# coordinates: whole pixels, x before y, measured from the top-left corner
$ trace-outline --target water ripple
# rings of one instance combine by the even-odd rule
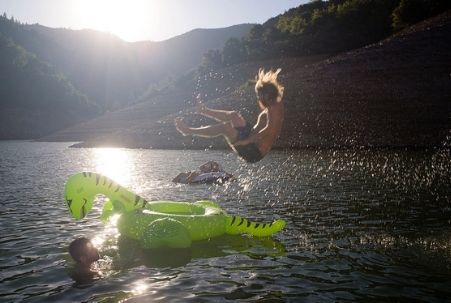
[[[451,295],[451,202],[450,154],[448,148],[426,151],[321,151],[273,152],[256,166],[239,161],[232,153],[204,151],[116,150],[70,149],[63,143],[0,142],[0,229],[0,300],[7,302],[38,302],[59,301],[92,302],[145,302],[149,301],[228,302],[232,300],[269,302],[304,301],[419,301],[438,302],[448,300]],[[140,248],[138,243],[111,235],[99,221],[101,198],[88,218],[77,222],[71,219],[64,204],[62,191],[67,175],[85,170],[97,171],[113,175],[118,174],[125,186],[151,200],[161,199],[187,201],[214,199],[230,213],[261,221],[283,218],[288,222],[286,229],[271,240],[237,236],[226,236],[194,243],[191,249],[184,251],[171,250],[151,253]],[[67,253],[68,244],[77,236],[99,236],[105,239],[102,249],[103,257],[98,266],[107,277],[85,285],[76,284],[69,276],[73,263]],[[177,186],[170,181],[179,171],[194,169],[208,159],[219,162],[238,179],[223,185]]]

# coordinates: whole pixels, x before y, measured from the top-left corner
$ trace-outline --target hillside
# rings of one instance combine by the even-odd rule
[[[97,118],[52,134],[41,139],[51,141],[81,141],[92,140],[97,141],[102,136],[108,136],[100,141],[109,140],[119,134],[133,134],[127,146],[148,147],[152,146],[147,140],[143,140],[141,145],[137,142],[133,143],[133,135],[147,133],[153,129],[160,119],[177,112],[181,112],[192,107],[196,94],[202,94],[207,103],[214,103],[221,102],[222,98],[229,95],[249,80],[253,78],[260,65],[269,68],[282,64],[282,68],[287,71],[297,66],[302,66],[325,58],[319,55],[318,57],[292,58],[283,62],[277,61],[252,62],[227,68],[217,72],[200,77],[197,82],[189,78],[183,81],[178,81],[177,85],[164,91],[149,96],[148,100],[120,110],[106,113]],[[218,104],[219,107],[223,106],[232,108],[236,105],[232,104]],[[115,139],[111,139],[112,144],[116,146]]]
[[[300,59],[284,59],[239,65],[217,72],[215,76],[202,83],[202,88],[225,93],[209,101],[209,105],[219,108],[229,108],[242,109],[248,119],[255,119],[255,101],[252,85],[242,85],[246,79],[251,79],[259,66],[272,67],[282,66],[284,70],[280,78],[285,87],[286,118],[283,131],[277,144],[279,148],[329,147],[440,146],[451,128],[451,88],[449,75],[451,70],[451,11],[444,14],[411,27],[383,41],[312,64],[308,64]],[[198,138],[183,137],[176,132],[173,123],[173,118],[181,113],[173,113],[153,123],[153,118],[166,114],[164,110],[155,113],[152,104],[159,104],[158,100],[179,100],[177,111],[182,110],[185,115],[191,111],[193,94],[199,91],[195,86],[180,95],[169,93],[160,95],[150,102],[142,103],[119,112],[111,113],[86,125],[72,128],[47,138],[51,140],[89,140],[81,146],[96,146],[107,145],[152,148],[187,148],[224,147],[223,140],[210,141]],[[206,122],[195,115],[188,115],[187,121],[199,125]]]
[[[90,100],[106,110],[118,109],[131,104],[151,87],[163,85],[172,78],[176,78],[199,65],[203,55],[207,50],[212,49],[222,48],[226,40],[232,37],[241,37],[247,34],[253,24],[244,24],[218,29],[197,29],[176,37],[160,42],[153,42],[147,41],[132,43],[125,42],[110,34],[91,30],[53,29],[36,24],[30,25],[13,22],[5,17],[0,16],[0,33],[8,37],[31,53],[35,54],[37,58],[52,65],[60,72],[64,74],[74,87],[86,94]]]
[[[36,24],[32,25],[23,24],[3,14],[0,18],[0,36],[2,37],[0,59],[2,66],[0,70],[0,96],[1,118],[0,139],[35,139],[64,128],[94,118],[102,113],[123,108],[146,96],[155,88],[163,86],[198,66],[204,53],[211,48],[221,48],[226,40],[235,36],[240,37],[247,34],[252,25],[246,24],[217,29],[197,29],[162,42],[146,42],[128,43],[110,34],[89,30],[53,29]]]
[[[93,104],[89,103],[87,98],[73,87],[64,76],[47,64],[39,60],[35,56],[5,37],[0,32],[0,139],[30,139],[46,135],[57,130],[93,117],[99,114],[98,108]]]

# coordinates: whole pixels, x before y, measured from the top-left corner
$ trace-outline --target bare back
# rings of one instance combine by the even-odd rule
[[[272,105],[260,113],[256,124],[253,129],[253,133],[258,134],[261,140],[257,140],[256,143],[259,149],[263,154],[267,154],[271,149],[273,145],[279,136],[283,125],[284,115],[284,110],[283,101]]]

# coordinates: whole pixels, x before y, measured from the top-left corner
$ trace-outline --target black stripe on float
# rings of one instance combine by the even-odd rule
[[[145,208],[146,204],[147,206],[148,201],[146,200],[144,200],[142,207],[143,208]]]
[[[273,223],[274,222],[271,222],[268,227],[271,227]]]
[[[247,221],[247,226],[248,228],[251,224],[251,222],[249,221]]]
[[[262,227],[263,230],[266,226],[266,223],[264,223]]]
[[[89,177],[93,176],[92,175],[92,173],[90,172],[88,172]]]
[[[88,177],[87,176],[86,172],[84,172],[82,173],[84,177]]]
[[[95,175],[96,179],[96,187],[99,183],[100,177],[100,175],[96,173]]]
[[[115,191],[114,192],[120,191],[118,190],[122,187],[119,185],[118,185]]]
[[[255,229],[258,228],[258,227],[260,224],[261,223],[256,223],[254,227]]]
[[[230,225],[233,225],[236,219],[236,215],[235,217],[234,215],[232,221]]]
[[[111,187],[113,183],[112,179],[111,181],[110,179],[110,185],[109,183],[108,189],[111,188]]]
[[[85,206],[87,202],[87,200],[88,199],[84,198],[83,197],[84,203],[81,209],[81,216],[84,217],[85,217],[85,213],[86,209],[85,211]]]
[[[239,224],[236,226],[239,226],[243,224],[244,220],[244,218],[241,218],[241,220]]]
[[[138,195],[135,195],[135,200],[134,204],[136,207],[139,202],[139,200],[142,198]]]

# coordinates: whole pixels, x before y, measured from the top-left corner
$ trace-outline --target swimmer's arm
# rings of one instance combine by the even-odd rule
[[[264,111],[260,113],[258,117],[257,122],[253,128],[253,133],[257,133],[261,131],[267,124],[268,116],[266,112],[267,111]]]
[[[190,183],[191,183],[193,178],[193,174],[191,171],[187,178],[187,182]]]
[[[198,174],[200,173],[193,171],[195,172],[190,172],[189,176],[187,177],[187,181],[188,183],[192,183],[193,179],[201,174]]]

